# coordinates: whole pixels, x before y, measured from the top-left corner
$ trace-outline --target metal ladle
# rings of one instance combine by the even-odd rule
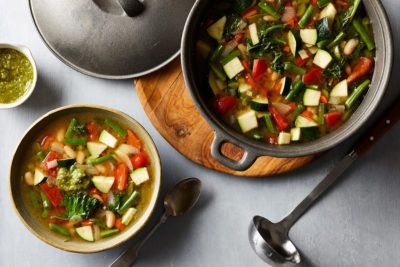
[[[297,264],[301,262],[300,254],[288,235],[290,229],[294,224],[316,201],[322,194],[328,190],[331,186],[359,156],[364,154],[388,131],[400,120],[400,107],[399,103],[400,99],[397,99],[391,108],[385,112],[383,116],[374,123],[372,128],[356,143],[355,148],[340,161],[337,165],[316,187],[288,216],[278,223],[273,223],[267,219],[260,216],[255,216],[249,225],[248,235],[250,243],[253,249],[259,257],[269,264],[274,265],[290,262]]]
[[[124,267],[131,266],[135,261],[138,255],[140,249],[144,244],[161,225],[171,216],[177,217],[182,215],[189,211],[197,202],[199,198],[201,190],[201,181],[196,178],[188,178],[181,181],[174,186],[167,194],[164,199],[164,205],[165,211],[160,220],[153,228],[151,231],[146,234],[142,240],[138,242],[135,246],[129,248],[114,261],[109,267]]]

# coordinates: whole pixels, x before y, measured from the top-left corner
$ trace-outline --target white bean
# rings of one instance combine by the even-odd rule
[[[25,180],[25,181],[29,186],[33,186],[34,184],[34,174],[33,176],[32,172],[28,171],[29,172],[26,172],[24,176]]]
[[[100,227],[97,225],[93,225],[94,240],[96,241],[100,239],[101,238],[100,231]]]
[[[354,38],[348,41],[344,47],[343,52],[346,56],[350,56],[354,51],[359,44],[359,40]]]
[[[70,146],[66,145],[65,147],[64,145],[64,150],[68,157],[72,158],[76,158],[76,154],[77,154]]]
[[[57,141],[62,143],[64,141],[65,133],[66,132],[65,128],[61,128],[57,131],[56,135],[56,139]]]
[[[52,142],[50,148],[51,150],[56,152],[60,154],[63,154],[64,152],[64,148],[62,144],[62,143],[55,141],[57,142]]]
[[[85,160],[85,153],[81,150],[79,150],[76,154],[76,159],[79,164],[83,164]]]
[[[109,228],[113,228],[115,224],[115,214],[111,211],[107,210],[105,213],[106,219],[106,226]]]
[[[107,172],[107,167],[103,164],[96,164],[95,167],[101,174],[103,174]]]
[[[264,17],[263,15],[263,20],[269,22],[270,22],[278,20],[274,17],[270,15],[265,15]]]

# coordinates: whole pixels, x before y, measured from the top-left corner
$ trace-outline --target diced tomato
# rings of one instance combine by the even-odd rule
[[[290,53],[291,51],[289,46],[287,45],[286,45],[281,49],[286,53]]]
[[[291,110],[288,112],[291,112],[295,110],[297,106],[298,105],[294,102],[291,102],[287,104],[291,107]]]
[[[244,68],[247,73],[250,73],[250,65],[248,61],[249,60],[244,60],[243,59],[242,64]]]
[[[278,144],[278,139],[277,135],[273,134],[267,134],[264,138],[266,141],[267,142],[270,144]]]
[[[97,188],[93,187],[91,189],[90,187],[89,194],[90,195],[100,194],[99,193],[99,192]]]
[[[234,38],[235,39],[237,43],[241,43],[244,39],[244,34],[243,33],[239,33],[235,35]]]
[[[140,149],[141,149],[142,145],[140,140],[135,134],[134,132],[129,129],[127,131],[127,144],[137,148]]]
[[[308,110],[304,110],[302,113],[303,116],[308,118],[312,119],[314,114],[310,111]]]
[[[106,193],[101,193],[100,195],[103,201],[103,203],[107,203],[108,201],[108,194]]]
[[[337,0],[335,1],[336,5],[340,6],[342,9],[346,9],[348,8],[350,4],[345,0]]]
[[[62,156],[58,154],[58,153],[54,151],[50,151],[47,155],[45,159],[43,161],[41,165],[41,166],[45,172],[47,172],[50,176],[55,177],[57,174],[58,167],[56,168],[49,169],[47,163],[53,161],[53,160],[57,160],[62,158]]]
[[[310,0],[310,3],[314,6],[318,5],[317,4],[317,0]]]
[[[280,114],[276,108],[272,106],[269,106],[269,110],[272,115],[273,118],[277,126],[280,131],[284,131],[289,125],[289,124],[286,118]]]
[[[122,222],[121,218],[117,218],[119,219],[116,219],[115,223],[115,227],[121,231],[123,231],[125,228],[125,226]]]
[[[89,220],[85,220],[81,222],[81,225],[84,226],[92,226],[93,225],[93,221]]]
[[[331,112],[327,114],[324,115],[326,123],[328,126],[333,127],[337,125],[341,120],[342,116],[342,113],[337,111],[333,112]]]
[[[148,165],[149,161],[147,155],[145,153],[141,152],[136,154],[131,158],[132,165],[136,168],[140,168],[145,166]]]
[[[99,138],[99,134],[101,129],[100,128],[94,121],[92,121],[88,123],[87,122],[86,127],[88,131],[89,140],[92,141],[97,141]]]
[[[48,135],[44,137],[41,142],[41,147],[43,150],[47,150],[49,149],[51,144],[54,140],[54,137],[52,135]]]
[[[48,219],[49,223],[62,224],[66,223],[66,220],[55,217],[50,216],[49,221]]]
[[[53,216],[58,216],[64,214],[65,214],[66,210],[66,208],[64,207],[60,206],[58,207],[53,207],[49,212],[50,217]],[[58,223],[65,223],[65,220],[59,220],[62,221]]]
[[[323,103],[328,103],[328,98],[324,95],[322,94],[320,98],[320,102]]]
[[[307,64],[307,60],[305,59],[300,58],[302,57],[298,57],[294,60],[294,64],[300,67],[302,67],[306,65]]]
[[[235,107],[237,103],[237,99],[233,96],[220,96],[216,98],[216,109],[219,114],[225,114]]]
[[[310,71],[303,76],[303,82],[307,85],[321,85],[324,81],[323,73],[323,69],[315,65],[311,67]]]
[[[365,57],[361,57],[356,64],[352,70],[352,72],[347,79],[347,81],[349,84],[354,82],[360,79],[366,75],[370,72],[372,68],[374,63],[372,59]]]
[[[46,183],[43,183],[39,185],[43,191],[46,195],[54,207],[58,207],[60,204],[63,198],[63,197],[59,189],[56,187],[55,186],[51,187]]]
[[[294,28],[296,28],[298,24],[298,21],[296,17],[295,17],[286,23],[288,24],[286,25],[290,25],[288,26],[293,29]]]
[[[248,18],[257,14],[257,7],[255,6],[252,7],[244,11],[241,15],[242,18]]]
[[[119,191],[123,191],[127,186],[128,182],[128,168],[124,163],[120,163],[117,167],[115,171],[115,178],[114,185]]]
[[[252,77],[256,80],[260,78],[266,73],[268,66],[266,60],[262,59],[255,59],[253,63]]]

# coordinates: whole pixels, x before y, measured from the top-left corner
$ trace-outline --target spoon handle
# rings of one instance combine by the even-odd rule
[[[135,262],[138,255],[139,251],[143,245],[153,234],[167,219],[170,216],[165,212],[162,216],[158,223],[152,228],[152,230],[147,233],[142,240],[141,240],[135,245],[129,248],[118,257],[109,267],[126,267],[131,266]]]
[[[315,201],[319,196],[327,190],[356,159],[360,156],[364,154],[400,120],[400,105],[398,103],[400,99],[396,99],[392,105],[373,125],[358,141],[354,147],[354,150],[344,157],[337,165],[317,186],[288,216],[281,221],[282,225],[288,229],[294,224]]]

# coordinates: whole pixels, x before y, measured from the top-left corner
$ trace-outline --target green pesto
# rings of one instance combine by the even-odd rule
[[[86,189],[89,185],[90,181],[91,180],[86,177],[85,171],[81,169],[74,166],[73,165],[69,171],[67,168],[60,168],[58,171],[56,180],[56,184],[58,188],[63,190],[66,191],[70,191],[81,190]]]
[[[34,74],[33,68],[30,62],[26,56],[20,52],[14,49],[4,48],[0,48],[0,103],[6,104],[15,102],[16,101],[25,94],[32,84]]]

